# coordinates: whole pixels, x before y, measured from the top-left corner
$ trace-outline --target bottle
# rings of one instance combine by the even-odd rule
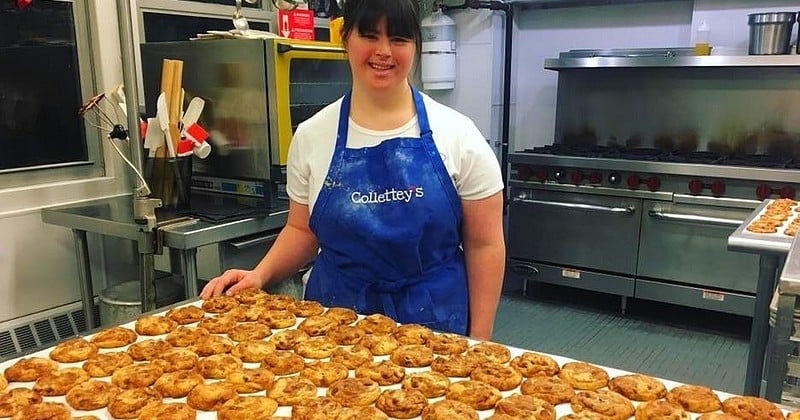
[[[342,44],[341,31],[343,24],[343,12],[339,4],[339,0],[328,0],[327,14],[329,19],[329,28],[330,42],[334,44]]]
[[[702,23],[698,28],[696,33],[695,44],[695,56],[706,56],[710,55],[711,48],[709,43],[710,31],[710,27],[704,19]]]

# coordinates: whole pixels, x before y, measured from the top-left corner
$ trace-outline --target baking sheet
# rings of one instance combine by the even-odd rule
[[[749,226],[756,221],[767,212],[768,206],[777,200],[767,200],[766,204],[760,207],[760,210],[747,224],[744,231],[749,234],[755,235],[759,237],[786,238],[793,239],[793,236],[785,234],[785,230],[788,228],[789,224],[795,220],[800,219],[800,213],[798,213],[798,209],[800,209],[800,205],[796,204],[790,207],[788,219],[784,221],[781,225],[777,227],[777,232],[773,233],[760,233],[747,230],[746,227]]]

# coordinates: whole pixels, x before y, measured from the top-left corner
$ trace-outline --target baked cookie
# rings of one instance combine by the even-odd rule
[[[290,377],[282,377],[277,379],[267,393],[268,397],[274,399],[280,406],[294,405],[305,399],[315,398],[317,395],[317,388],[310,380],[296,376]]]
[[[15,413],[32,404],[43,402],[42,394],[26,388],[14,388],[0,394],[0,417],[10,417]]]
[[[424,346],[433,335],[433,331],[429,328],[418,324],[405,324],[403,325],[398,325],[393,334],[401,345],[413,345],[418,344]]]
[[[0,375],[0,391],[3,391],[8,385],[8,380],[2,375]]]
[[[348,377],[349,372],[348,368],[341,363],[333,362],[314,361],[306,364],[302,371],[300,372],[300,376],[309,380],[319,387],[327,387],[334,383]]]
[[[49,357],[57,362],[70,363],[84,361],[93,355],[97,354],[98,350],[97,346],[80,337],[76,337],[62,342],[56,345],[54,349],[49,353]]]
[[[635,420],[689,420],[690,416],[683,408],[676,404],[671,403],[662,399],[657,400],[648,400],[648,401],[638,405],[635,411]]]
[[[552,376],[558,373],[560,369],[558,363],[551,357],[541,354],[530,352],[524,352],[524,353],[513,358],[509,364],[527,378],[541,376]]]
[[[310,336],[302,330],[292,329],[287,329],[276,333],[271,337],[270,342],[274,344],[277,349],[282,350],[292,350],[294,346],[303,341],[307,340]]]
[[[337,320],[332,318],[321,315],[311,316],[304,319],[297,328],[307,333],[308,335],[313,337],[326,335],[330,329],[339,324]]]
[[[625,397],[613,391],[603,389],[578,392],[570,401],[570,405],[573,411],[577,413],[588,411],[600,414],[610,419],[616,419],[623,420],[627,419],[634,414],[634,408],[632,403]]]
[[[362,365],[373,362],[373,354],[365,347],[359,345],[355,345],[351,347],[338,347],[331,355],[330,361],[340,363],[351,369],[355,369]]]
[[[276,347],[274,343],[260,340],[249,340],[247,341],[243,341],[236,345],[231,352],[232,355],[240,359],[244,362],[255,363],[261,363],[267,355],[276,351]]]
[[[665,385],[660,381],[647,375],[639,374],[630,374],[615,377],[610,380],[608,384],[608,388],[624,396],[629,399],[636,401],[650,401],[665,397],[667,391]]]
[[[52,360],[40,357],[31,357],[29,358],[22,358],[9,367],[4,372],[4,376],[8,381],[15,382],[31,382],[46,374],[58,369],[58,363]]]
[[[324,314],[325,316],[336,320],[340,324],[345,325],[350,324],[354,322],[358,319],[358,315],[353,309],[340,307],[330,307]]]
[[[435,354],[448,355],[460,354],[467,350],[468,346],[468,342],[466,338],[457,334],[447,333],[441,333],[439,334],[435,334],[430,338],[426,344]]]
[[[163,373],[163,363],[148,362],[148,363],[136,364],[122,367],[114,371],[111,378],[113,384],[123,389],[127,389],[145,387],[152,385]]]
[[[263,323],[257,322],[248,322],[244,323],[240,323],[229,330],[228,337],[235,341],[260,340],[272,334],[272,332],[269,326]]]
[[[696,420],[743,420],[741,417],[733,415],[720,412],[713,412],[707,413],[698,416]],[[796,420],[800,419],[800,417],[791,417],[791,413],[787,418],[787,420]]]
[[[425,371],[406,375],[402,382],[402,389],[415,389],[419,391],[428,398],[434,398],[444,396],[450,384],[450,381],[448,377],[440,373],[429,371]]]
[[[238,393],[243,394],[258,392],[263,391],[271,387],[275,379],[275,374],[268,369],[259,367],[260,368],[246,368],[230,374],[224,379],[235,386]]]
[[[220,296],[215,296],[208,299],[204,300],[201,307],[205,312],[214,313],[223,313],[227,312],[231,310],[235,307],[239,305],[239,301],[235,298],[230,296],[222,295],[218,295]]]
[[[99,353],[89,358],[81,367],[92,377],[104,377],[112,375],[114,371],[122,367],[132,365],[134,362],[129,353],[125,352],[111,352],[107,353]]]
[[[231,316],[224,314],[220,315],[220,316],[204,318],[197,323],[198,327],[203,328],[214,334],[226,334],[237,325],[237,321]]]
[[[160,392],[164,397],[177,398],[181,398],[187,396],[190,391],[200,384],[204,383],[204,379],[201,374],[193,370],[184,370],[165,373],[154,382],[153,388]]]
[[[183,307],[173,308],[167,311],[165,316],[180,325],[183,325],[197,322],[204,318],[205,314],[204,310],[196,306],[185,306]]]
[[[345,407],[340,413],[337,420],[387,420],[389,419],[387,415],[378,409],[372,406],[368,406],[366,407],[355,407],[351,408]]]
[[[469,347],[466,352],[468,356],[478,360],[481,364],[490,362],[495,363],[506,363],[510,361],[510,350],[504,345],[492,342],[482,342]]]
[[[333,352],[338,347],[335,341],[326,336],[319,336],[315,337],[312,337],[296,345],[294,351],[298,354],[309,359],[316,359],[329,358]]]
[[[522,375],[514,368],[503,364],[490,362],[478,366],[471,372],[470,377],[473,380],[484,382],[502,391],[507,391],[515,388],[522,382]]]
[[[196,366],[199,359],[198,355],[189,349],[183,348],[173,348],[160,355],[158,358],[164,361],[164,372],[171,372],[192,369]]]
[[[257,303],[260,299],[264,298],[268,294],[264,290],[257,288],[247,288],[238,290],[231,295],[234,298],[240,303],[247,304],[253,304]]]
[[[89,380],[78,384],[71,388],[66,394],[66,402],[75,409],[88,411],[103,408],[107,406],[115,394],[120,392],[119,388],[114,385],[104,381],[94,380]]]
[[[479,364],[476,359],[460,354],[456,354],[448,357],[437,357],[431,364],[431,370],[445,375],[451,377],[468,377]]]
[[[339,403],[329,397],[318,397],[300,401],[292,407],[292,418],[296,420],[338,420],[339,416],[343,410],[343,406]]]
[[[366,334],[358,344],[369,349],[372,354],[378,356],[390,354],[399,347],[399,343],[393,336],[388,334],[384,335]]]
[[[260,321],[263,313],[266,309],[262,307],[258,306],[244,305],[238,305],[225,314],[233,318],[238,322],[253,322]]]
[[[568,362],[562,366],[558,374],[560,378],[568,383],[576,390],[596,390],[608,385],[609,377],[605,370],[596,366],[583,362]]]
[[[266,355],[261,363],[261,367],[267,368],[277,375],[287,375],[297,373],[301,371],[305,365],[305,362],[302,356],[288,351],[276,351]]]
[[[201,337],[194,345],[189,345],[188,349],[192,351],[198,355],[203,357],[215,354],[230,353],[234,347],[233,342],[227,338],[215,335]]]
[[[133,344],[128,347],[127,351],[135,361],[146,361],[151,360],[168,351],[174,347],[171,344],[161,339],[147,339]]]
[[[397,365],[390,361],[386,360],[363,365],[355,369],[355,377],[360,378],[365,377],[373,380],[382,386],[400,383],[404,378],[405,374],[405,370],[402,366]]]
[[[340,345],[353,345],[358,343],[367,334],[364,330],[358,327],[350,325],[338,325],[338,324],[327,331],[327,336]]]
[[[145,387],[125,390],[117,394],[112,398],[107,407],[110,414],[115,418],[128,419],[136,418],[140,414],[143,409],[160,404],[162,400],[162,396],[158,391]]]
[[[184,403],[162,403],[145,407],[140,413],[138,417],[139,420],[192,420],[196,418],[197,414],[195,410]]]
[[[444,399],[431,404],[424,408],[421,415],[422,420],[450,420],[454,419],[467,420],[478,420],[479,418],[477,411],[470,406],[462,402],[454,400]]]
[[[272,294],[268,293],[263,296],[260,296],[257,301],[257,305],[262,306],[270,310],[288,310],[289,306],[297,300],[293,296],[286,294]]]
[[[368,378],[347,378],[336,382],[329,386],[327,391],[327,395],[344,406],[347,407],[362,407],[369,406],[377,400],[381,393],[381,389],[378,383]]]
[[[722,406],[718,396],[709,387],[698,385],[687,385],[678,386],[670,390],[666,396],[666,400],[672,403],[677,404],[688,411],[698,413],[704,413],[719,410]]]
[[[225,402],[217,411],[217,420],[239,420],[243,419],[260,420],[269,418],[276,410],[278,406],[277,402],[264,396],[239,396]]]
[[[137,318],[134,329],[139,335],[153,336],[166,334],[175,329],[179,325],[173,320],[165,317],[156,315],[147,315]]]
[[[229,354],[216,354],[200,359],[198,362],[196,370],[206,378],[213,379],[222,379],[234,372],[240,370],[243,366],[243,362],[239,359]]]
[[[481,382],[470,380],[463,380],[451,384],[448,389],[445,395],[446,399],[458,401],[462,402],[477,410],[486,410],[494,407],[501,398],[500,391],[490,385]]]
[[[755,221],[746,227],[746,231],[747,230],[754,233],[777,233],[777,226],[773,224],[766,223]]]
[[[58,396],[65,395],[70,389],[76,385],[89,380],[89,376],[87,372],[80,368],[66,368],[53,371],[37,379],[32,389],[44,396]]]
[[[325,310],[322,304],[318,302],[309,300],[300,300],[290,304],[287,309],[294,314],[299,317],[307,317],[321,315],[323,314]]]
[[[265,322],[270,328],[278,329],[289,328],[294,326],[297,320],[294,314],[286,310],[264,310],[261,315],[260,321]]]
[[[385,315],[377,313],[368,315],[356,322],[356,326],[361,328],[368,334],[384,335],[389,334],[393,334],[397,327],[396,321]]]
[[[734,415],[746,420],[767,419],[784,419],[782,411],[776,405],[769,401],[762,398],[750,396],[735,396],[727,399],[722,403],[722,412],[729,414]]]
[[[211,334],[207,329],[199,327],[195,328],[180,326],[166,335],[165,340],[176,347],[188,347],[203,338]]]
[[[390,358],[393,362],[401,366],[408,367],[425,367],[430,365],[433,360],[433,353],[431,349],[421,344],[416,344],[412,345],[404,345],[399,347],[392,352]]]
[[[16,412],[11,418],[11,420],[69,420],[71,416],[69,408],[64,404],[56,402],[39,402],[27,406]]]
[[[574,389],[565,381],[557,377],[535,377],[525,380],[522,384],[520,390],[522,394],[529,395],[542,399],[554,405],[562,404],[570,401],[575,394]]]
[[[139,336],[134,331],[127,328],[117,326],[102,330],[95,334],[90,338],[90,342],[100,348],[117,348],[125,346],[135,342]]]
[[[375,403],[375,406],[389,416],[395,418],[406,419],[419,416],[428,404],[427,398],[418,390],[410,389],[392,389],[383,391]]]
[[[800,411],[793,411],[786,416],[786,420],[800,420]],[[705,414],[700,417],[706,416],[711,416],[721,414],[719,413],[711,413],[709,414]],[[724,415],[728,415],[723,413],[722,413]],[[800,211],[800,209],[797,210]],[[722,420],[722,418],[719,419]]]
[[[544,400],[528,395],[514,394],[498,401],[495,406],[495,414],[505,414],[514,418],[518,418],[542,420],[555,420],[556,416],[555,407],[550,403]]]
[[[199,384],[191,390],[187,396],[187,404],[194,409],[206,411],[219,410],[226,401],[234,399],[238,397],[234,386],[224,381]]]

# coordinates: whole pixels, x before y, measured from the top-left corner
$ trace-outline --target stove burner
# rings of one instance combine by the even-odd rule
[[[768,155],[732,155],[720,163],[724,165],[735,166],[746,166],[766,168],[786,168],[790,163],[791,159],[778,156]]]
[[[684,163],[711,164],[721,163],[720,162],[727,157],[720,153],[708,151],[697,151],[687,152],[675,151],[664,157],[663,161],[669,162]]]

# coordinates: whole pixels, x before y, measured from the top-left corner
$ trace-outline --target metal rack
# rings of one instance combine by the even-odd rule
[[[765,375],[766,385],[765,396],[772,401],[779,402],[784,398],[789,401],[798,399],[800,395],[800,356],[797,355],[800,348],[800,331],[794,331],[795,313],[795,306],[800,295],[800,242],[795,240],[790,250],[780,277],[777,290],[778,300],[774,326],[772,330],[768,344],[768,357],[765,369]]]

